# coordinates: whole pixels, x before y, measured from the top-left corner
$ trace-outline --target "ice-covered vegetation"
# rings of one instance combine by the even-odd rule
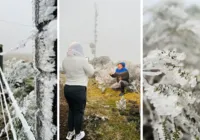
[[[107,56],[100,56],[102,57],[93,58],[95,59],[91,60],[91,64],[94,66],[95,70],[95,79],[98,83],[100,89],[103,91],[107,88],[111,86],[112,84],[116,82],[116,79],[112,78],[109,74],[110,73],[114,73],[117,65],[117,63],[112,62],[110,58]],[[130,86],[131,90],[135,92],[139,92],[140,90],[140,66],[138,65],[136,65],[129,61],[124,61],[126,64],[126,68],[128,69],[130,76],[130,81],[131,85]]]
[[[182,140],[186,139],[197,140],[200,138],[200,127],[199,123],[200,119],[200,109],[199,111],[200,102],[199,98],[200,89],[199,80],[200,82],[199,66],[200,56],[199,58],[200,48],[200,38],[198,30],[199,28],[199,20],[195,20],[200,16],[200,8],[196,5],[187,6],[181,1],[167,0],[159,3],[145,10],[145,17],[149,19],[145,21],[144,26],[144,84],[144,137],[146,140],[150,139],[161,140]]]
[[[7,93],[9,108],[12,117],[9,122],[13,122],[14,128],[9,126],[8,120],[5,128],[9,128],[16,131],[16,138],[13,130],[11,134],[10,132],[10,137],[14,136],[14,139],[26,140],[31,138],[27,135],[31,134],[32,140],[38,139],[43,140],[51,140],[56,139],[57,109],[56,97],[57,93],[56,87],[57,61],[56,55],[57,51],[57,0],[51,0],[48,1],[44,0],[32,0],[33,10],[33,16],[34,24],[35,28],[32,34],[25,40],[20,44],[16,44],[16,47],[10,49],[10,51],[14,51],[20,49],[27,46],[27,42],[31,41],[33,44],[33,62],[30,62],[11,60],[4,62],[5,66],[4,72],[5,74],[5,78],[8,83],[5,87],[9,86],[12,90],[5,93]],[[6,129],[2,128],[1,139],[4,134],[3,134]],[[29,130],[29,125],[31,128],[31,133]],[[10,52],[2,53],[4,55]],[[13,102],[9,102],[10,98]]]
[[[8,60],[4,62],[4,70],[5,78],[7,82],[10,89],[8,89],[6,83],[4,83],[5,87],[7,87],[3,90],[6,96],[6,100],[3,100],[7,102],[8,107],[7,109],[4,102],[3,106],[4,107],[0,109],[2,113],[4,110],[5,118],[8,118],[10,121],[11,119],[14,126],[14,129],[11,126],[8,120],[6,119],[5,121],[6,125],[5,126],[0,124],[0,133],[1,131],[0,137],[2,140],[5,135],[6,129],[4,128],[7,128],[8,132],[10,132],[9,130],[15,130],[17,135],[17,138],[24,140],[28,138],[33,137],[32,132],[35,133],[35,111],[37,108],[35,103],[36,97],[35,99],[34,84],[34,73],[33,64],[30,62],[26,62],[22,60],[11,59],[13,60]],[[11,116],[10,118],[9,117],[7,113],[7,111],[9,111]],[[24,131],[25,129],[29,129],[29,125],[31,131]],[[12,137],[12,133],[8,133],[10,138]],[[13,94],[14,99],[13,97],[9,94]],[[26,122],[24,122],[24,117],[26,120]],[[3,95],[3,93],[1,96],[2,100]],[[31,137],[26,137],[29,135]],[[5,80],[2,77],[3,81]]]

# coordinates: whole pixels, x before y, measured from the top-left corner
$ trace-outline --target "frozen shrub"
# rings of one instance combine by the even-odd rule
[[[21,110],[28,123],[31,127],[31,131],[35,132],[34,128],[35,124],[35,112],[37,109],[35,102],[36,104],[36,99],[34,89],[34,72],[33,65],[31,62],[27,62],[22,60],[11,59],[13,60],[8,60],[5,62],[4,71],[5,77],[8,82],[8,83]],[[10,106],[11,104],[10,110],[12,119],[17,132],[18,137],[21,137],[22,140],[27,138],[26,135],[22,129],[21,123],[17,117],[12,103],[10,100]],[[4,130],[2,129],[2,134]],[[6,90],[5,91],[7,94]]]
[[[185,52],[185,54],[189,57],[183,62],[188,65],[199,68],[200,56],[199,58],[200,52],[200,45],[199,47],[200,42],[199,38],[200,36],[199,32],[200,26],[200,21],[196,19],[200,18],[200,8],[198,5],[192,6],[187,6],[182,2],[184,1],[170,0],[165,0],[149,8],[149,7],[146,8],[144,17],[145,16],[149,16],[148,20],[145,20],[143,27],[144,29],[144,56],[145,54],[146,56],[149,51],[157,48],[158,49],[167,49],[172,50],[176,47],[178,52]]]
[[[199,20],[195,20],[200,17],[200,9],[198,5],[185,5],[183,1],[171,0],[166,0],[154,5],[149,8],[145,8],[145,16],[151,17],[145,20],[143,27],[144,29],[143,37],[144,55],[144,127],[153,130],[151,131],[144,131],[145,136],[144,140],[153,139],[200,139],[199,133],[200,127],[198,124],[200,118],[199,101],[200,93],[199,80],[199,74],[198,70],[194,70],[195,68],[199,68],[200,56],[199,58],[200,50],[200,36],[199,32],[200,24]]]
[[[96,72],[95,73],[95,78],[99,85],[99,87],[100,89],[109,87],[114,83],[116,82],[116,79],[112,78],[109,74],[109,73],[114,72],[114,64],[111,62],[110,62],[105,65],[97,68]]]
[[[148,110],[149,114],[148,116],[144,115],[144,120],[151,120],[151,125],[153,129],[153,135],[155,139],[165,139],[167,135],[169,139],[174,138],[174,135],[178,135],[180,138],[184,138],[186,136],[190,139],[195,139],[195,137],[200,137],[199,127],[198,123],[200,120],[200,114],[198,113],[199,109],[195,109],[200,102],[199,95],[195,94],[194,92],[197,86],[199,72],[195,70],[192,71],[184,68],[183,62],[186,57],[184,53],[177,53],[174,49],[173,51],[165,50],[154,50],[149,53],[144,59],[144,77],[147,75],[153,77],[163,74],[162,79],[157,83],[149,84],[147,79],[144,79],[144,100],[145,108]]]
[[[116,101],[116,105],[117,109],[121,110],[125,110],[126,108],[126,100],[123,95],[119,101]]]
[[[102,67],[108,63],[112,61],[111,60],[108,56],[102,56],[92,59],[90,63],[96,68],[100,68],[101,70],[101,66]]]
[[[102,89],[102,92],[107,88],[109,87],[116,82],[116,79],[111,77],[109,74],[112,73],[114,73],[117,65],[117,63],[113,63],[110,59],[110,58],[106,56],[101,56],[103,57],[99,57],[92,60],[91,62],[95,68],[95,78],[99,85],[99,88]],[[133,91],[139,91],[140,89],[140,69],[139,65],[135,65],[131,62],[129,61],[125,61],[127,69],[129,70],[130,78],[130,83],[133,84],[135,84],[130,88],[133,88]]]
[[[7,80],[11,87],[22,86],[22,83],[23,85],[25,79],[29,78],[33,78],[34,77],[34,73],[33,64],[30,62],[26,62],[22,60],[18,60],[18,61],[14,59],[10,60],[7,60],[5,63],[5,70],[4,70],[6,78],[7,78]]]

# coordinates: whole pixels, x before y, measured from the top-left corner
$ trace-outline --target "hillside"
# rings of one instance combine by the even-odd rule
[[[86,136],[85,140],[113,140],[114,137],[117,140],[140,140],[140,120],[139,115],[140,117],[139,109],[140,99],[140,95],[136,93],[128,93],[124,95],[127,100],[127,109],[123,111],[119,111],[116,107],[116,103],[115,102],[120,100],[120,97],[118,96],[119,92],[108,89],[103,94],[99,88],[98,90],[97,84],[94,79],[90,79],[88,87],[87,99],[87,103],[85,115],[84,125],[84,129],[86,132]],[[60,139],[65,140],[67,133],[67,111],[68,107],[64,96],[63,89],[65,78],[63,74],[60,74]]]
[[[32,56],[33,58],[32,54],[18,53],[11,53],[13,54],[8,54],[4,55],[4,61],[9,60],[15,58],[17,60],[31,61],[32,61]]]

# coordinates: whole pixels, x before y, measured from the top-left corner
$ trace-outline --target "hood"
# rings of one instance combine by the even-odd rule
[[[121,73],[129,71],[125,68],[126,65],[125,62],[121,62],[117,64],[121,64],[123,67],[122,69],[118,69],[117,67],[116,72],[117,73]]]
[[[84,57],[84,54],[82,46],[77,42],[72,42],[69,47],[67,54],[67,56],[79,56]]]
[[[121,62],[117,64],[121,64],[125,69],[126,65],[125,62]]]

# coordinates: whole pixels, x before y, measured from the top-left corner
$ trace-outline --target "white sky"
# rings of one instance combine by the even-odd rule
[[[97,49],[98,56],[102,55],[106,55],[110,56],[114,60],[119,60],[124,59],[131,60],[136,63],[140,63],[140,0],[96,0],[98,7],[99,12],[98,23],[98,51]],[[89,47],[89,43],[93,41],[94,19],[94,0],[89,0],[85,1],[81,0],[60,0],[60,30],[61,28],[60,35],[60,59],[62,60],[66,53],[67,48],[71,41],[79,41],[83,45],[86,52],[86,55],[90,56],[91,55]],[[4,44],[4,51],[8,50],[9,48],[16,47],[18,43],[22,40],[27,38],[30,34],[32,30],[33,23],[32,22],[32,4],[31,0],[20,0],[20,2],[15,0],[0,0],[0,44]],[[144,7],[150,6],[162,0],[143,0]],[[32,53],[32,47],[31,45],[19,50],[18,52],[28,53]],[[200,0],[183,0],[188,4],[200,4]],[[18,23],[31,26],[24,26],[13,23]]]
[[[22,0],[18,1],[14,0],[1,0],[0,3],[0,44],[3,44],[4,46],[4,51],[6,51],[10,48],[16,47],[21,41],[27,38],[30,34],[31,33],[33,24],[32,23],[32,4],[31,0]],[[25,48],[19,50],[18,52],[27,53],[31,53],[32,51],[32,46],[30,45]],[[30,25],[28,26],[22,26],[24,25]]]
[[[147,7],[155,4],[163,0],[143,0],[143,3],[144,7]],[[181,0],[183,1],[187,4],[185,5],[196,4],[200,5],[200,1],[198,0]]]
[[[114,61],[123,60],[129,60],[135,63],[140,63],[140,0],[96,0],[98,7],[99,16],[98,19],[98,37],[97,52],[97,56],[110,56]],[[84,48],[86,57],[92,57],[91,52],[89,47],[89,43],[93,41],[94,23],[94,4],[95,0],[86,0],[88,1],[80,0],[61,0],[60,3],[60,60],[62,61],[66,54],[67,49],[69,45],[72,41],[76,41],[81,43]]]

